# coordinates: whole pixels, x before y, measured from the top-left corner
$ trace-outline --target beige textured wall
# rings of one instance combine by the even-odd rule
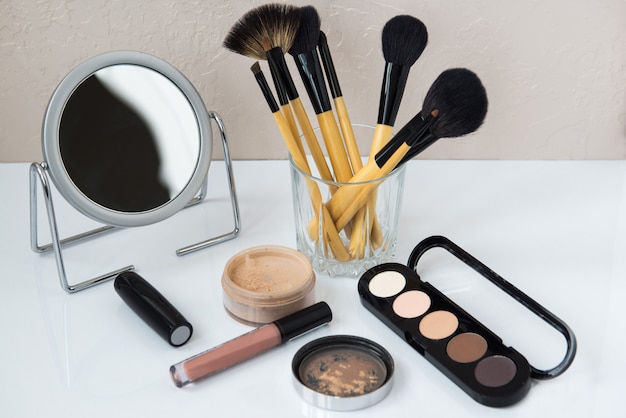
[[[411,14],[421,19],[429,29],[429,46],[413,68],[396,126],[400,126],[419,110],[424,94],[432,81],[445,68],[465,66],[478,73],[488,90],[491,110],[481,131],[463,140],[442,140],[424,153],[422,158],[511,159],[624,159],[626,155],[626,0],[536,0],[528,1],[448,0],[319,0],[315,2],[296,0],[291,4],[314,4],[319,12],[332,49],[353,121],[375,124],[383,62],[380,50],[380,31],[385,22],[396,14]],[[0,162],[41,160],[40,128],[47,101],[59,81],[82,60],[99,53],[119,49],[139,50],[161,57],[181,70],[196,85],[208,108],[219,112],[226,122],[234,159],[286,158],[286,150],[249,70],[252,61],[224,50],[220,44],[231,25],[248,10],[266,2],[248,0],[232,2],[221,0],[48,0],[0,0]]]

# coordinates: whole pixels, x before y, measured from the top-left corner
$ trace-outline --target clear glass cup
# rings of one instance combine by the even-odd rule
[[[308,157],[310,173],[295,165],[294,161],[290,157],[290,166],[297,249],[309,259],[317,273],[333,277],[358,277],[369,268],[382,263],[392,261],[395,257],[398,221],[404,184],[405,166],[400,166],[386,176],[358,183],[348,183],[323,180],[317,173],[313,159]],[[345,203],[352,206],[350,211],[330,213],[333,195],[337,199],[341,196]],[[373,135],[373,128],[355,125],[355,135]],[[355,214],[349,215],[358,207]],[[344,190],[338,194],[339,188]]]

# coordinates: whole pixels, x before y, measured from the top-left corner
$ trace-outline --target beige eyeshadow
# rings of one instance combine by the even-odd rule
[[[419,323],[419,330],[421,334],[430,339],[434,340],[438,340],[449,337],[451,335],[455,332],[458,326],[458,320],[456,316],[450,312],[446,311],[434,311],[425,316]]]
[[[381,297],[390,297],[395,295],[402,291],[406,284],[406,279],[401,273],[394,271],[383,271],[375,276],[369,283],[369,290],[374,296]]]
[[[460,363],[469,363],[479,359],[487,352],[488,345],[485,339],[476,333],[467,332],[455,336],[448,342],[446,349],[448,356],[453,360]]]
[[[392,306],[395,313],[399,316],[405,318],[415,318],[424,314],[430,306],[431,302],[430,297],[424,292],[416,290],[411,290],[399,295],[394,301]]]

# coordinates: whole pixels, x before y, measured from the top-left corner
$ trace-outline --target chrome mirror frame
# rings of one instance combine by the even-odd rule
[[[180,256],[209,247],[234,238],[240,233],[241,224],[230,155],[224,123],[216,112],[207,112],[202,99],[193,86],[177,69],[159,58],[136,51],[114,51],[96,56],[80,64],[63,79],[52,96],[45,115],[42,133],[42,143],[45,161],[32,163],[29,171],[30,197],[30,233],[31,249],[37,253],[54,252],[61,286],[67,293],[73,293],[114,278],[121,272],[134,270],[134,265],[127,266],[76,284],[69,284],[62,253],[62,248],[119,228],[145,225],[161,221],[186,207],[202,202],[206,196],[208,171],[212,150],[212,134],[211,121],[215,121],[221,136],[234,224],[233,229],[229,232],[177,250],[176,254]],[[73,183],[64,169],[59,150],[58,139],[58,126],[65,104],[80,83],[99,69],[118,64],[128,64],[142,66],[162,74],[178,87],[188,100],[195,114],[199,129],[200,145],[198,161],[189,182],[175,198],[153,210],[133,213],[115,211],[96,204],[81,193]],[[50,179],[68,202],[82,214],[105,224],[101,227],[60,240],[51,190]],[[43,245],[38,244],[37,218],[37,188],[39,184],[44,197],[50,230],[51,243]]]

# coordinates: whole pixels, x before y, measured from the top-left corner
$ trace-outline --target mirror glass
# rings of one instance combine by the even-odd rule
[[[50,102],[44,123],[43,142],[44,156],[52,178],[60,193],[77,209],[88,216],[104,223],[117,226],[137,226],[159,221],[181,209],[196,194],[206,177],[211,153],[211,131],[206,110],[193,86],[175,69],[160,59],[138,52],[119,51],[95,57],[83,63],[71,72],[58,87]]]

